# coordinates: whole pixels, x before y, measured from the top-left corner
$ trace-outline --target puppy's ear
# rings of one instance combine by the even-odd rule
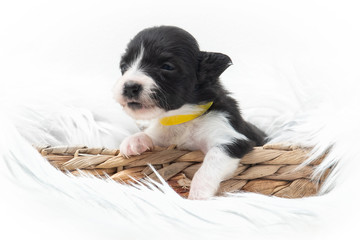
[[[214,81],[218,79],[219,77],[232,63],[231,59],[227,55],[220,53],[209,52],[205,52],[201,51],[199,56],[198,77],[199,80],[202,81],[206,80],[207,81]]]

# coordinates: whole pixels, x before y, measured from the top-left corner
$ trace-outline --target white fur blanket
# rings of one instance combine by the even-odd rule
[[[355,239],[358,234],[360,151],[359,73],[360,57],[357,5],[345,1],[340,7],[335,3],[315,1],[292,3],[285,1],[246,1],[221,3],[209,1],[183,1],[176,3],[165,1],[141,1],[127,4],[114,1],[62,1],[57,3],[44,1],[14,2],[1,6],[0,82],[0,187],[2,191],[0,202],[1,235],[11,239],[29,238],[48,239],[238,239],[289,238],[293,239],[340,238],[347,234]],[[77,178],[66,176],[52,167],[33,149],[32,144],[104,146],[110,148],[117,147],[125,136],[138,131],[137,127],[112,99],[111,88],[119,74],[118,65],[120,55],[129,39],[142,28],[160,24],[177,25],[186,29],[196,37],[203,50],[223,52],[230,56],[235,64],[222,75],[222,80],[239,101],[245,118],[265,130],[274,142],[285,142],[314,147],[313,158],[328,151],[327,157],[317,170],[318,174],[331,165],[335,165],[334,170],[321,190],[321,196],[292,200],[247,193],[238,193],[205,201],[190,201],[181,198],[165,184],[157,188],[134,187],[88,177]]]

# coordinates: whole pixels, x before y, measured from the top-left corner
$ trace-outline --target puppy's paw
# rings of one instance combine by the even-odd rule
[[[189,199],[198,199],[196,200],[204,199],[208,199],[212,197],[216,194],[221,182],[231,176],[237,168],[240,160],[239,158],[235,158],[229,157],[221,148],[216,147],[212,148],[206,153],[203,164],[195,174],[192,181],[190,188]]]
[[[144,152],[148,150],[152,150],[154,147],[152,140],[149,136],[142,132],[140,132],[128,137],[124,139],[120,146],[120,154],[126,157],[128,157],[134,155],[139,155]]]
[[[216,193],[218,186],[219,185],[215,183],[211,183],[211,181],[206,181],[209,179],[201,177],[200,174],[195,174],[195,175],[191,183],[188,199],[195,200],[205,200],[210,198],[214,196]]]

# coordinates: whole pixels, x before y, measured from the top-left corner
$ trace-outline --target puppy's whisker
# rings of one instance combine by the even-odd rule
[[[161,89],[159,89],[163,96],[163,98],[160,98],[160,99],[164,105],[166,109],[170,109],[170,106],[166,99],[167,99],[165,91],[164,91]]]
[[[164,107],[166,109],[170,109],[170,106],[166,100],[167,99],[166,94],[164,90],[161,89],[163,88],[157,87],[156,89],[152,89],[152,96],[154,96],[154,97],[158,102],[159,100],[160,105]],[[157,95],[160,93],[162,95],[161,97]]]

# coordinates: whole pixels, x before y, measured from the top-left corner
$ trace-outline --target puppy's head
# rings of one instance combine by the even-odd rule
[[[204,52],[200,51],[198,44],[194,37],[187,32],[177,27],[161,26],[146,29],[140,32],[130,41],[124,54],[121,59],[120,65],[122,76],[115,85],[114,90],[114,97],[124,108],[129,115],[136,119],[149,119],[156,118],[168,111],[178,109],[186,104],[197,104],[208,101],[213,101],[216,96],[216,92],[218,85],[218,79],[221,74],[231,63],[230,58],[224,54]]]

